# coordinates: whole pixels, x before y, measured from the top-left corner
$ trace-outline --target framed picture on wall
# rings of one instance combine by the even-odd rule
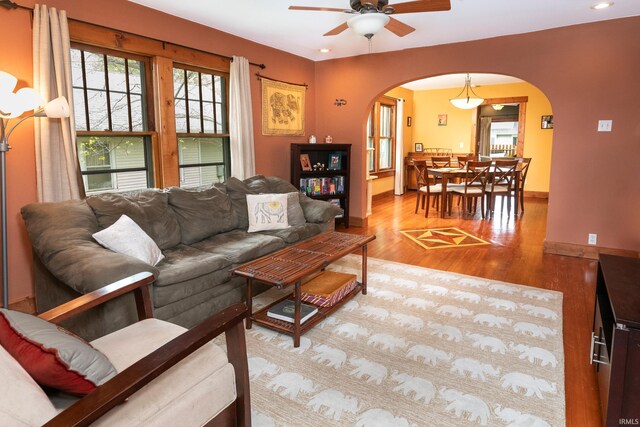
[[[541,128],[544,129],[553,129],[553,115],[545,115],[541,116]]]
[[[447,126],[447,114],[439,114],[438,117],[438,126]]]
[[[415,146],[415,152],[423,152],[423,144],[421,143],[416,143]]]

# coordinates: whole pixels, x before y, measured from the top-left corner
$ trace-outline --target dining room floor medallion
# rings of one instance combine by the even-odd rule
[[[400,230],[402,234],[415,242],[424,248],[430,250],[430,249],[449,248],[485,245],[492,244],[455,227],[449,227],[447,228],[422,229],[412,230]]]

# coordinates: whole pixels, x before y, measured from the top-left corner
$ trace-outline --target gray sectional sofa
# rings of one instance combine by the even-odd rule
[[[210,315],[244,299],[244,279],[231,276],[228,269],[332,228],[339,209],[328,203],[308,198],[289,183],[279,178],[258,175],[243,181],[231,178],[223,184],[189,190],[174,187],[163,190],[153,189],[124,193],[108,193],[90,196],[84,200],[26,205],[21,211],[33,246],[35,273],[35,293],[38,312],[45,311],[86,293],[138,272],[151,271],[157,278],[152,287],[154,316],[190,328]],[[154,267],[137,259],[102,247],[93,239],[92,234],[113,224],[123,213],[134,220],[156,243],[166,258]],[[287,229],[248,233],[246,194],[277,193],[294,193],[287,200],[298,199],[304,216]],[[132,295],[124,295],[63,325],[87,340],[92,340],[136,321],[135,306]]]

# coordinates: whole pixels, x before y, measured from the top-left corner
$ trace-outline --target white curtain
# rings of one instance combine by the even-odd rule
[[[404,99],[397,99],[396,124],[395,170],[394,191],[394,195],[402,195],[404,192],[404,140],[403,136],[404,124],[404,115],[403,113]]]
[[[57,119],[40,118],[35,120],[35,145],[38,201],[45,202],[84,198],[84,189],[81,183],[76,147],[76,136],[73,109],[69,34],[66,13],[43,5],[35,5],[34,10],[33,37],[34,87],[40,94],[45,103],[60,96],[64,96],[69,102],[71,110],[69,118]]]
[[[484,156],[490,156],[490,141],[491,125],[492,121],[491,117],[482,117],[480,123],[480,134],[479,155]]]
[[[239,179],[244,179],[255,175],[255,164],[252,107],[250,84],[249,61],[243,57],[234,56],[231,64],[230,73],[229,119],[230,133],[231,175]]]

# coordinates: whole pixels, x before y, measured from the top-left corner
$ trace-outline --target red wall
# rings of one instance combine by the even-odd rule
[[[309,84],[305,117],[307,134],[332,135],[335,141],[354,143],[353,177],[364,176],[363,140],[366,116],[373,99],[399,84],[419,78],[457,72],[490,72],[516,76],[540,88],[551,101],[554,114],[554,131],[547,241],[585,244],[588,233],[598,233],[600,246],[640,251],[640,170],[635,163],[640,156],[640,43],[640,18],[630,18],[514,36],[326,61],[317,63],[148,9],[123,0],[50,0],[42,3],[66,10],[72,18],[221,54],[246,56],[251,62],[267,64],[263,74],[276,79]],[[19,214],[20,206],[36,201],[33,137],[33,128],[26,123],[11,138],[13,149],[7,156],[10,266],[10,301],[16,301],[32,294],[31,248]],[[0,9],[0,37],[5,41],[0,59],[0,69],[12,73],[29,86],[32,81],[32,60],[30,11]],[[260,81],[252,80],[257,172],[289,178],[289,142],[305,142],[306,137],[263,137],[260,128]],[[362,194],[354,199],[351,207],[353,216],[364,216],[364,194],[361,180],[352,179],[351,195]],[[598,119],[613,119],[613,133],[599,133],[595,131]],[[346,98],[349,104],[339,109],[333,105],[335,98]],[[34,0],[22,0],[19,4],[32,7]]]
[[[364,141],[366,116],[373,99],[397,85],[420,78],[444,74],[466,72],[497,73],[518,77],[538,87],[550,100],[554,115],[554,137],[552,155],[550,193],[546,241],[586,245],[588,233],[598,233],[598,246],[640,251],[640,168],[637,163],[640,158],[640,23],[640,17],[635,17],[531,33],[476,41],[324,61],[316,64],[317,110],[317,135],[332,134],[337,141],[354,143],[353,173],[364,177]],[[363,214],[365,205],[363,180],[352,179],[351,193],[362,196],[351,204],[353,215]],[[598,119],[613,119],[613,131],[609,133],[596,133]],[[349,103],[344,107],[333,107],[332,100],[336,98],[345,98]]]

